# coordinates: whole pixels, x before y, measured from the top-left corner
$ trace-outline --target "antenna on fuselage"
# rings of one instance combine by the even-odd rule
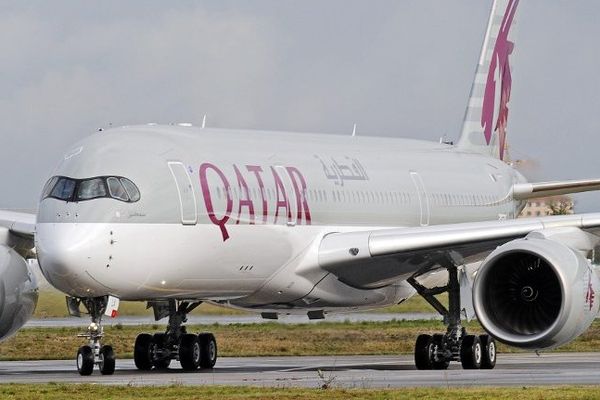
[[[446,134],[444,134],[440,139],[439,143],[442,144],[450,145],[454,145],[454,144],[453,140],[449,139],[448,138]]]
[[[202,121],[202,123],[201,128],[205,128],[206,126],[206,124],[207,114],[204,114]]]
[[[352,137],[355,137],[357,132],[357,125],[355,122],[353,126]]]

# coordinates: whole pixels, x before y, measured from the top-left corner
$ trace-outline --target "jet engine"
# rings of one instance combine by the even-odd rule
[[[482,263],[475,280],[473,290],[473,304],[479,321],[488,333],[500,341],[515,347],[532,350],[541,350],[554,348],[567,343],[579,336],[589,327],[598,313],[599,303],[597,299],[599,280],[582,251],[576,250],[573,244],[547,237],[544,233],[537,232],[530,234],[527,238],[512,241],[498,248]],[[578,231],[580,235],[587,235],[583,232]]]
[[[13,249],[4,245],[0,245],[0,340],[3,340],[12,335],[27,322],[34,312],[37,303],[38,295],[37,281],[25,259]]]

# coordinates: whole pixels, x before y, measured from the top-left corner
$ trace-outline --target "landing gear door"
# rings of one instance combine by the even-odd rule
[[[181,223],[184,225],[195,225],[197,222],[197,217],[196,198],[193,186],[188,172],[182,162],[167,162],[174,181],[178,194],[181,217]]]

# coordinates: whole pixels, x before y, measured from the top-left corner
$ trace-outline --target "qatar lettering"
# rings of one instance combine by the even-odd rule
[[[307,182],[300,170],[292,166],[271,166],[247,165],[241,166],[234,164],[230,168],[223,169],[212,163],[203,163],[199,169],[199,179],[207,215],[210,221],[220,229],[223,241],[227,241],[230,237],[227,224],[281,224],[290,223],[310,225],[312,220],[307,199]]]

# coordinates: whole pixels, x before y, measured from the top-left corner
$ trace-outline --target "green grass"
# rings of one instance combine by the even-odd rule
[[[55,318],[68,317],[65,295],[57,290],[50,288],[40,289],[38,302],[33,318]],[[124,301],[120,303],[119,311],[119,315],[126,316],[153,316],[152,309],[146,309],[146,302],[126,302]],[[191,313],[193,315],[247,315],[248,313],[241,311],[205,303],[201,305]]]
[[[33,318],[59,318],[68,316],[64,294],[53,288],[45,288],[40,290],[38,304]],[[371,311],[382,313],[403,313],[436,312],[421,296],[415,296],[401,304],[379,309]],[[201,305],[190,314],[194,315],[249,315],[249,313],[238,310],[205,303]],[[123,316],[152,316],[152,310],[147,310],[145,302],[126,302],[124,301],[120,303],[119,314]],[[441,301],[446,304],[447,296],[440,296]]]
[[[457,399],[474,400],[484,399],[489,400],[518,400],[522,399],[531,400],[544,399],[553,400],[596,399],[600,398],[600,386],[579,387],[575,386],[541,388],[537,387],[507,388],[427,388],[377,389],[317,389],[283,388],[230,387],[216,386],[184,386],[178,385],[154,387],[150,386],[141,387],[69,384],[9,384],[0,386],[0,398],[7,400],[69,399],[74,400],[103,399],[129,400],[162,399],[168,400],[191,399],[223,400],[234,399],[270,399],[275,400],[300,399],[304,400],[323,399],[331,400],[360,399],[390,399],[410,399],[427,400],[443,398],[449,400]]]
[[[388,322],[332,323],[327,322],[304,324],[283,324],[279,323],[193,326],[188,327],[189,332],[211,331],[216,335],[219,345],[219,353],[223,356],[271,356],[314,355],[379,355],[412,354],[416,337],[421,333],[429,333],[442,332],[444,328],[440,321],[392,321]],[[84,339],[75,337],[81,330],[70,328],[27,328],[21,330],[12,338],[0,343],[0,360],[72,359],[78,347],[84,343]],[[154,333],[165,329],[165,325],[145,326],[117,326],[105,328],[104,343],[113,346],[119,358],[131,358],[135,337],[142,332]],[[561,347],[560,351],[597,351],[600,347],[600,322],[594,322],[585,334],[566,346]],[[470,333],[484,333],[475,321],[467,325]],[[499,344],[499,352],[513,352],[517,350]],[[82,328],[86,325],[86,321],[82,319]]]

